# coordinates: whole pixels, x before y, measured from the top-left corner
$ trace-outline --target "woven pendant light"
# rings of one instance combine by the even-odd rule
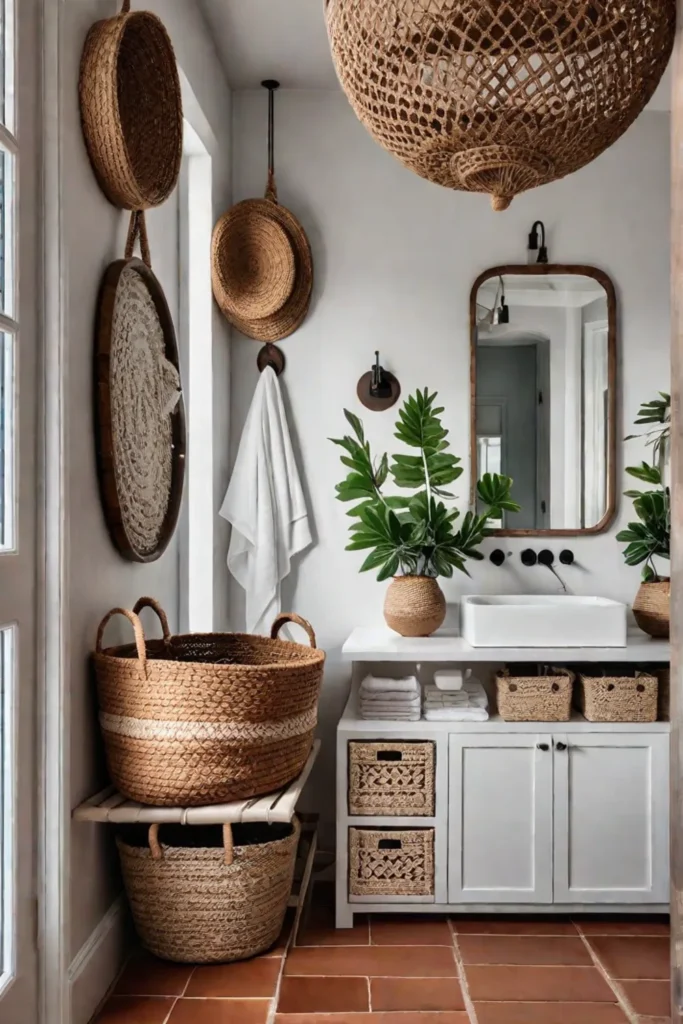
[[[668,64],[674,44],[676,0],[421,0],[326,0],[326,13],[332,52],[340,82],[360,120],[380,144],[419,175],[449,188],[491,194],[494,210],[505,210],[516,194],[574,172],[597,157],[625,132],[651,99]]]

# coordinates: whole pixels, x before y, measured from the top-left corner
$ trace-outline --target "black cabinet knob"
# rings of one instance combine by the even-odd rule
[[[537,748],[542,751],[546,752],[550,750],[549,744],[545,743],[539,743],[538,745],[537,743]]]
[[[562,742],[556,742],[555,746],[557,750],[563,752],[567,750],[568,749],[567,744],[566,744]]]

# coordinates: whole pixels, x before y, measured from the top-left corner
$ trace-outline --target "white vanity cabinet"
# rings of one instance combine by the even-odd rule
[[[668,822],[669,776],[669,736],[665,733],[628,733],[613,731],[589,733],[556,734],[553,754],[554,794],[554,903],[633,904],[667,903],[669,896],[669,835]]]
[[[343,651],[354,663],[354,685],[337,734],[337,925],[350,928],[354,912],[600,912],[667,911],[669,894],[669,722],[590,724],[577,712],[568,723],[505,723],[496,716],[484,723],[363,721],[357,709],[357,687],[366,672],[391,675],[392,661],[400,674],[424,662],[452,663],[497,662],[496,652],[464,647],[462,639],[405,640],[387,632],[363,630],[353,634]],[[348,810],[349,742],[434,743],[434,814],[428,817],[352,816]],[[387,830],[433,829],[434,881],[430,896],[350,896],[349,891],[349,828]],[[668,644],[640,639],[617,651],[544,651],[541,658],[555,664],[598,660],[668,663]],[[531,651],[505,651],[507,662],[529,660]]]
[[[472,735],[468,733],[449,734],[448,886],[449,903],[547,904],[553,901],[552,847],[553,837],[553,794],[552,739],[549,735],[519,734],[498,731]]]

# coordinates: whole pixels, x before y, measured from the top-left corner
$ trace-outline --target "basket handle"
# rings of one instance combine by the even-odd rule
[[[130,259],[133,257],[136,240],[139,239],[141,255],[143,261],[151,270],[151,258],[144,210],[133,210],[131,214],[125,250],[125,259]]]
[[[293,613],[281,613],[274,621],[271,628],[271,639],[276,639],[280,630],[286,623],[291,622],[300,625],[308,635],[312,649],[317,647],[315,632],[309,622],[305,619]]]
[[[123,0],[121,11],[121,14],[129,14],[131,7],[131,0]]]
[[[114,608],[108,612],[102,620],[98,628],[96,642],[96,653],[101,654],[103,650],[102,643],[105,629],[110,620],[116,615],[123,615],[130,622],[133,627],[138,658],[145,676],[147,672],[147,660],[145,638],[143,627],[141,622],[136,613],[126,609],[120,608]]]
[[[133,613],[138,616],[143,607],[150,607],[156,614],[159,619],[162,628],[163,638],[166,643],[171,639],[171,633],[167,617],[165,612],[161,606],[154,598],[148,597],[141,597],[134,606]]]
[[[159,823],[154,823],[149,827],[148,837],[148,841],[153,861],[158,861],[163,859],[163,851],[159,839],[159,831],[160,827]],[[232,827],[230,823],[224,823],[223,828],[224,862],[226,866],[232,866],[234,858],[234,848],[232,831]]]

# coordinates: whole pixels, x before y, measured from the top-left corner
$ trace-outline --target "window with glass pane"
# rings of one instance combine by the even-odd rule
[[[17,550],[16,482],[17,364],[19,341],[19,325],[17,315],[16,270],[17,232],[16,228],[18,147],[15,135],[15,0],[0,0],[0,570],[5,559]],[[16,838],[13,825],[16,819],[17,763],[14,745],[16,692],[19,665],[17,659],[16,626],[0,622],[0,988],[12,975],[15,965],[14,936],[16,861]]]

